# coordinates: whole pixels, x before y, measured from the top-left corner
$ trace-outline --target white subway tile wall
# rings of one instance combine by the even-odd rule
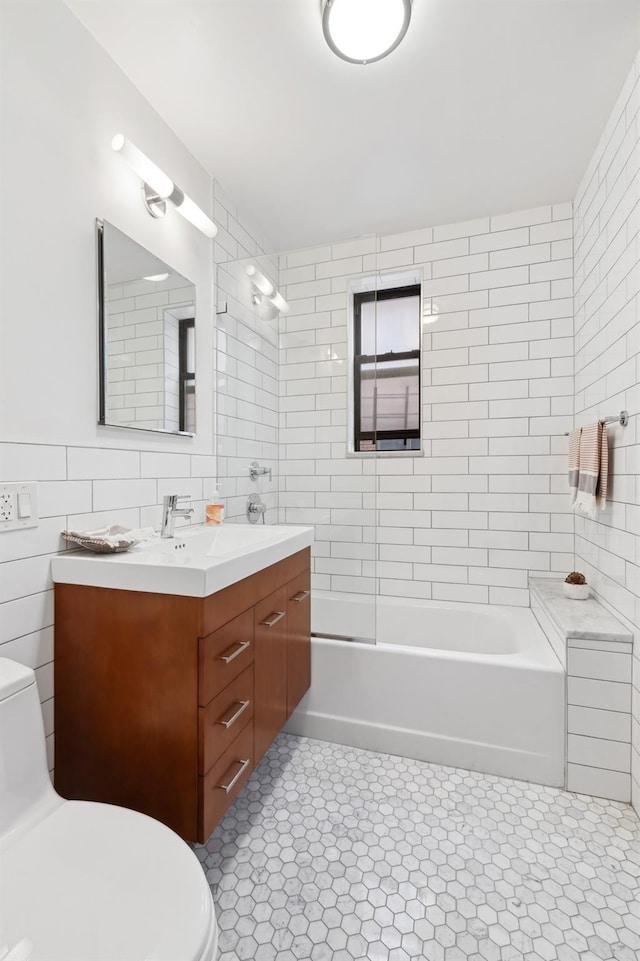
[[[618,690],[624,688],[632,705],[632,801],[640,812],[640,205],[640,54],[631,70],[578,191],[574,211],[575,301],[575,416],[578,425],[627,409],[632,416],[627,427],[609,427],[611,485],[606,509],[594,520],[576,516],[576,566],[584,571],[601,600],[634,631],[633,685],[622,685],[614,679],[600,682]],[[593,779],[593,768],[577,767],[574,788],[587,790]],[[616,706],[605,694],[602,708],[612,713],[612,732],[616,727]],[[611,782],[619,782],[621,775],[611,775]],[[611,744],[619,739],[611,734]]]
[[[132,425],[144,429],[163,429],[177,431],[179,427],[178,360],[178,323],[175,308],[194,303],[194,289],[180,275],[172,274],[164,281],[151,281],[141,278],[116,285],[106,285],[105,298],[107,307],[105,322],[108,360],[106,422],[115,425]]]
[[[256,293],[246,273],[246,265],[255,264],[264,275],[277,282],[277,263],[264,254],[267,244],[256,239],[240,224],[237,209],[216,182],[214,186],[216,219],[220,229],[216,239],[217,284],[216,349],[216,441],[219,486],[227,520],[244,522],[248,494],[259,492],[267,507],[266,523],[278,523],[278,332],[279,322],[277,311],[266,300],[256,305],[251,296]],[[272,471],[271,478],[264,476],[252,481],[249,475],[249,465],[255,460]]]
[[[53,626],[54,622],[53,587],[50,576],[51,556],[68,548],[59,533],[66,529],[90,529],[120,522],[135,527],[160,525],[162,496],[166,493],[189,493],[194,510],[193,523],[203,523],[206,494],[216,478],[214,456],[117,449],[2,443],[0,447],[0,480],[37,480],[41,510],[39,527],[25,531],[19,530],[0,533],[0,656],[13,658],[35,669],[45,724],[49,765],[53,768]],[[189,523],[177,518],[177,525]]]
[[[316,524],[313,583],[315,588],[443,599],[528,606],[528,573],[559,574],[573,567],[573,522],[566,495],[566,431],[571,426],[573,409],[572,326],[572,204],[566,203],[455,225],[450,225],[282,255],[278,279],[291,309],[283,319],[280,343],[280,425],[281,517],[284,522]],[[410,265],[422,270],[424,305],[422,381],[423,456],[371,458],[347,455],[347,278]]]

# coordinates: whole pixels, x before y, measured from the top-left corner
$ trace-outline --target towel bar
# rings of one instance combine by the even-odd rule
[[[604,425],[614,423],[620,423],[621,426],[626,426],[630,416],[627,410],[623,410],[617,415],[607,416],[599,419],[599,423]],[[564,436],[569,436],[569,431],[564,432]]]

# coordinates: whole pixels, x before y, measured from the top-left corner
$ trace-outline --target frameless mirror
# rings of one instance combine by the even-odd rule
[[[103,425],[191,435],[195,432],[195,285],[108,222],[97,220],[97,225],[100,370],[99,423]]]

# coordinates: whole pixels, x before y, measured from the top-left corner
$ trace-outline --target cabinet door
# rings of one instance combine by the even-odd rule
[[[285,723],[287,714],[287,592],[284,586],[255,605],[254,700],[255,763],[257,764]]]
[[[291,714],[310,686],[311,674],[310,604],[311,600],[310,589],[310,573],[308,569],[286,585],[287,595],[287,719]]]

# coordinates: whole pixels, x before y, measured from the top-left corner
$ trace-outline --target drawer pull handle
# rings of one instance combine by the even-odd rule
[[[296,593],[291,599],[294,603],[300,603],[307,598],[310,594],[310,590],[304,590]]]
[[[218,656],[220,660],[227,664],[234,660],[238,656],[246,650],[250,646],[251,642],[247,640],[248,641],[237,642],[229,648],[222,654]],[[238,645],[236,649],[232,649]]]
[[[243,701],[235,702],[238,706],[237,708],[230,718],[226,719],[223,718],[219,719],[217,723],[221,725],[226,729],[230,728],[246,709],[250,705],[250,700],[245,700]]]
[[[234,761],[234,764],[239,764],[241,765],[234,777],[230,780],[228,784],[220,784],[219,788],[225,791],[227,795],[233,788],[249,765],[250,763],[250,758],[247,759]]]
[[[274,613],[261,622],[260,621],[260,626],[264,626],[270,628],[272,627],[282,619],[286,616],[286,612],[274,612]]]

